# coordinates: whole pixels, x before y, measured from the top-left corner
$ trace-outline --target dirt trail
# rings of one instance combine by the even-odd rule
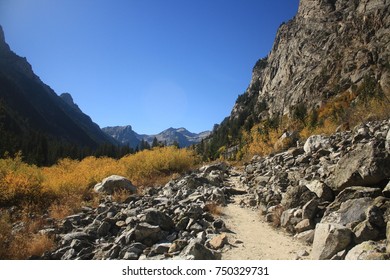
[[[301,256],[304,251],[310,252],[310,248],[304,244],[296,240],[291,236],[281,230],[276,229],[269,225],[260,214],[258,210],[254,210],[247,208],[243,208],[238,204],[242,197],[236,196],[233,203],[229,203],[223,210],[223,217],[228,229],[233,232],[228,234],[228,239],[232,248],[223,252],[222,259],[229,260],[294,260],[299,254],[301,259],[307,259],[307,256]],[[231,177],[228,183],[236,188],[243,189],[239,182],[238,177]]]

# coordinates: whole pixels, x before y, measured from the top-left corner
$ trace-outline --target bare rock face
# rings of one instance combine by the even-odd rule
[[[258,61],[253,70],[252,79],[244,98],[238,100],[233,109],[230,120],[238,119],[248,104],[255,104],[251,109],[260,120],[265,118],[274,117],[290,113],[299,104],[304,104],[310,109],[320,105],[330,97],[361,83],[366,76],[374,77],[384,89],[390,89],[390,70],[387,65],[390,57],[390,48],[388,43],[390,39],[389,29],[390,25],[390,0],[365,0],[361,1],[343,0],[300,0],[298,14],[290,21],[280,26],[272,50],[266,58]]]

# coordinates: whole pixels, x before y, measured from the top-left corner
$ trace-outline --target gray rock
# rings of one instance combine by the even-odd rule
[[[385,147],[388,153],[390,154],[390,128],[387,134],[385,143]]]
[[[69,248],[61,258],[63,260],[70,260],[75,258],[76,257],[76,253],[75,249],[71,248],[70,250]]]
[[[338,210],[343,202],[350,200],[361,198],[375,198],[381,196],[381,189],[377,188],[361,187],[348,187],[339,193],[334,202],[331,203],[327,208],[325,215],[328,215],[328,213],[333,212]]]
[[[170,230],[174,227],[174,223],[172,219],[166,214],[162,212],[155,209],[148,209],[145,214],[140,220],[141,222],[145,222],[150,224],[153,225],[158,226],[163,230],[169,231]]]
[[[281,202],[282,206],[286,209],[301,207],[311,200],[312,199],[316,197],[316,195],[309,190],[306,186],[290,186],[284,194]]]
[[[154,256],[163,254],[168,253],[169,250],[172,244],[173,243],[160,243],[152,246],[150,253],[149,252],[148,257],[152,257]]]
[[[185,258],[187,259],[198,260],[216,260],[221,259],[219,255],[214,253],[203,245],[200,240],[196,239],[194,239],[190,241],[190,242],[183,250],[180,255]]]
[[[313,229],[314,229],[314,224],[311,220],[307,219],[305,219],[299,222],[299,223],[295,225],[294,230],[295,228],[295,232],[299,233]]]
[[[159,241],[160,236],[159,233],[161,232],[161,228],[158,226],[151,225],[147,223],[141,223],[136,226],[134,233],[135,235],[135,241],[140,242],[146,242],[149,244],[144,243],[144,244],[149,246]]]
[[[353,230],[354,236],[354,242],[357,244],[367,241],[372,240],[376,240],[379,235],[379,231],[375,228],[366,220],[357,225]]]
[[[63,241],[71,243],[70,242],[74,239],[82,240],[86,240],[93,241],[95,238],[95,236],[88,234],[84,232],[71,232],[73,233],[69,233],[63,236],[62,239]]]
[[[105,221],[99,226],[98,230],[97,228],[97,233],[99,237],[102,237],[107,236],[111,228],[111,224]]]
[[[127,179],[121,176],[116,175],[112,175],[112,176],[105,178],[102,182],[95,185],[94,190],[96,192],[101,193],[112,194],[117,191],[124,190],[128,191],[130,193],[136,193],[137,191],[137,187],[136,187]]]
[[[390,180],[389,182],[383,190],[382,192],[384,197],[390,198]]]
[[[182,249],[186,247],[188,243],[187,240],[181,239],[176,239],[171,245],[168,251],[168,253],[173,253],[181,251]]]
[[[295,227],[302,219],[302,217],[296,215],[298,209],[294,208],[293,209],[289,209],[284,211],[281,216],[280,221],[280,226],[284,228],[288,231],[290,232],[294,232],[295,231]]]
[[[310,154],[308,153],[313,153],[320,149],[329,149],[330,147],[330,143],[328,137],[321,135],[311,135],[306,141],[304,145],[304,149],[305,153]]]
[[[303,206],[302,211],[302,218],[305,219],[313,219],[316,215],[318,211],[318,207],[319,205],[318,199],[312,199]]]
[[[217,170],[218,171],[223,171],[223,172],[227,171],[228,167],[226,163],[224,162],[219,162],[221,163],[217,163],[209,165],[202,166],[199,170],[201,172],[205,175],[206,175],[212,172],[213,171]]]
[[[348,253],[345,258],[347,260],[385,260],[389,258],[389,257],[385,252],[385,245],[372,241],[366,241],[353,247]]]
[[[317,180],[314,180],[310,182],[304,185],[306,185],[306,186],[309,190],[317,195],[317,197],[325,201],[332,201],[334,200],[334,196],[333,192],[326,184],[322,182]]]
[[[375,142],[369,142],[371,143],[357,145],[355,149],[352,150],[341,158],[336,167],[334,174],[327,180],[327,184],[335,191],[341,191],[346,188],[352,186],[371,186],[380,183],[390,175],[390,170],[388,167],[390,164],[390,158],[388,154],[377,148],[379,144]]]
[[[342,203],[339,210],[333,212],[329,212],[322,218],[321,223],[335,223],[346,226],[350,224],[355,225],[365,220],[367,217],[366,213],[368,209],[373,203],[374,199],[365,197],[365,198],[352,199]]]
[[[128,260],[137,260],[146,248],[146,247],[144,244],[137,242],[127,246],[121,250],[119,255],[121,259]]]
[[[352,240],[352,234],[351,230],[344,226],[338,224],[320,223],[316,226],[311,256],[311,258],[315,260],[331,259],[332,256],[348,247]]]
[[[294,238],[304,243],[311,244],[313,243],[315,231],[316,230],[313,229],[309,230],[299,233],[294,236]]]

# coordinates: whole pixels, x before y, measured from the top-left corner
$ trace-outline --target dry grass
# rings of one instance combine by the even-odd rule
[[[13,229],[12,220],[8,213],[0,213],[0,259],[26,259],[32,256],[40,256],[45,252],[53,248],[55,244],[54,239],[48,236],[39,234],[38,231],[43,227],[43,221],[40,219],[36,219],[30,220],[25,217],[19,222],[19,227]]]

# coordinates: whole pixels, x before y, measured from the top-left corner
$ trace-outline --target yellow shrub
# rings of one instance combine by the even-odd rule
[[[199,160],[194,152],[188,149],[179,149],[173,146],[161,147],[142,151],[136,154],[127,156],[119,160],[120,163],[125,170],[126,175],[135,185],[151,185],[159,181],[159,179],[166,177],[175,173],[179,173],[192,169]]]
[[[9,205],[14,205],[23,202],[30,204],[37,202],[41,199],[42,191],[41,185],[43,180],[42,171],[34,165],[29,165],[23,162],[20,155],[16,155],[15,158],[10,158],[0,159],[0,205],[6,206]]]
[[[43,184],[46,190],[53,192],[60,196],[74,194],[76,193],[82,195],[86,193],[94,185],[106,177],[115,174],[124,175],[118,163],[118,161],[110,158],[103,158],[87,157],[81,161],[68,159],[62,159],[57,164],[47,168],[43,168],[44,180]]]

